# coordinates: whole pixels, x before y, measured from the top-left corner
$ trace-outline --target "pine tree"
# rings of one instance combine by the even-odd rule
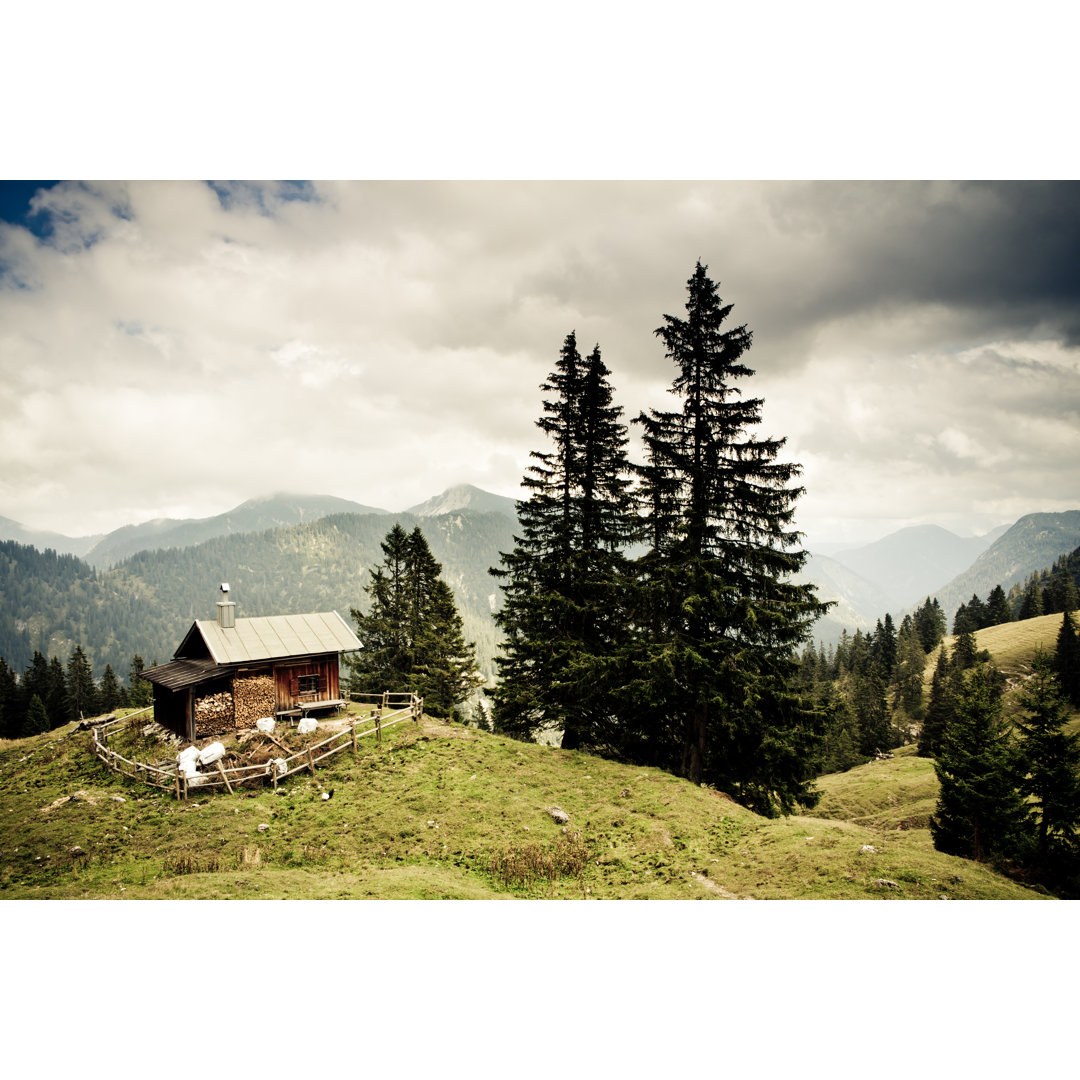
[[[1024,827],[1026,812],[1019,790],[1018,761],[1007,722],[1003,719],[1000,681],[987,665],[974,669],[958,697],[955,713],[944,732],[934,768],[940,782],[939,802],[929,825],[935,847],[942,851],[977,860],[1012,854]]]
[[[628,689],[627,708],[637,702],[637,730],[647,753],[694,782],[709,781],[761,813],[789,812],[797,802],[814,800],[807,763],[815,757],[821,729],[788,690],[796,649],[826,606],[818,602],[811,586],[791,583],[806,558],[791,527],[795,503],[803,489],[790,486],[800,467],[777,461],[785,440],[754,437],[750,430],[761,421],[761,399],[743,397],[737,382],[754,374],[741,360],[753,338],[746,326],[721,329],[733,306],[723,304],[700,262],[689,282],[685,319],[667,315],[657,332],[677,370],[671,391],[682,403],[680,411],[652,411],[639,416],[647,458],[639,473],[650,549],[639,562],[638,624],[642,638]]]
[[[919,634],[913,622],[905,618],[899,634],[897,647],[898,657],[895,672],[895,680],[897,688],[897,704],[902,707],[909,717],[917,719],[923,715],[924,673],[927,657],[922,645]]]
[[[405,576],[408,553],[408,536],[400,524],[396,522],[380,545],[384,555],[383,564],[372,569],[370,584],[365,588],[370,598],[370,610],[366,614],[355,608],[350,610],[363,648],[359,655],[347,661],[352,673],[352,690],[359,692],[375,692],[405,689],[412,669],[412,657],[407,645],[408,603],[406,593]]]
[[[441,566],[433,556],[421,530],[418,525],[408,539],[408,558],[405,575],[412,668],[408,685],[424,699],[425,709],[435,716],[450,716],[456,706],[468,698],[481,684],[475,657],[475,645],[465,641],[462,621],[449,586],[441,577]]]
[[[1020,755],[1025,775],[1020,787],[1021,792],[1034,800],[1038,822],[1038,859],[1045,864],[1051,845],[1072,844],[1080,827],[1080,735],[1066,733],[1064,729],[1068,719],[1068,708],[1049,657],[1040,650],[1033,659],[1033,673],[1017,699],[1028,716],[1016,721],[1021,734]]]
[[[949,678],[949,663],[946,649],[941,649],[939,654],[931,684],[930,696],[917,745],[917,753],[924,757],[935,757],[940,749],[942,738],[955,711],[955,699],[952,682]]]
[[[966,670],[975,666],[978,661],[979,652],[976,638],[970,627],[970,623],[965,621],[956,638],[953,648],[953,661],[960,670]]]
[[[141,677],[142,672],[146,669],[142,654],[136,653],[132,658],[127,679],[127,688],[128,700],[133,707],[144,707],[151,704],[153,700],[153,688],[151,683]]]
[[[885,684],[876,669],[872,668],[863,674],[854,676],[853,701],[859,725],[859,751],[865,756],[870,757],[889,748],[891,731],[885,693]]]
[[[461,622],[450,587],[441,579],[441,565],[435,560],[419,525],[410,536],[397,522],[381,543],[384,564],[373,568],[367,591],[371,599],[370,612],[350,609],[364,650],[350,661],[352,690],[372,693],[408,690],[423,697],[426,711],[447,717],[479,685],[474,644],[465,642]]]
[[[1037,578],[1033,577],[1026,586],[1018,616],[1019,620],[1024,620],[1040,616],[1044,613],[1041,593]]]
[[[536,452],[523,484],[531,496],[517,505],[521,529],[512,552],[502,554],[500,567],[491,571],[501,582],[505,601],[495,617],[504,634],[503,655],[497,661],[500,679],[493,693],[496,730],[531,738],[544,731],[562,732],[562,747],[619,752],[624,736],[615,716],[618,658],[625,649],[630,624],[626,611],[628,568],[623,552],[634,526],[625,448],[627,438],[619,407],[613,404],[608,372],[597,346],[584,362],[578,352],[575,333],[568,334],[554,372],[542,386],[544,414],[536,424],[550,439],[551,449]]]
[[[93,679],[91,665],[81,645],[77,645],[68,660],[66,683],[67,701],[66,714],[67,720],[76,720],[81,717],[97,715],[97,690]]]
[[[21,733],[23,737],[27,737],[43,733],[50,730],[51,726],[50,720],[41,697],[36,693],[31,696]]]
[[[117,708],[121,701],[121,694],[119,682],[111,666],[106,664],[98,692],[98,706],[102,712],[109,712]]]
[[[937,599],[927,598],[923,605],[918,608],[914,617],[914,625],[924,653],[929,654],[941,642],[946,632],[947,622]]]
[[[987,603],[987,613],[988,625],[999,625],[1013,621],[1012,611],[1001,584],[994,587],[989,595]]]
[[[0,738],[14,738],[19,736],[22,728],[23,712],[20,708],[18,688],[15,673],[0,656]]]
[[[1075,708],[1080,708],[1080,638],[1070,613],[1066,611],[1063,616],[1056,643],[1053,666],[1058,678],[1062,692],[1068,702]]]

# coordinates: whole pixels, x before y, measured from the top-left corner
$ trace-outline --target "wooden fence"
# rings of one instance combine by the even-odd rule
[[[271,784],[276,789],[280,780],[307,769],[313,776],[317,765],[338,753],[351,749],[354,756],[358,753],[358,740],[372,734],[380,744],[383,730],[407,720],[418,723],[423,710],[423,699],[412,693],[384,693],[380,695],[349,694],[353,700],[373,699],[378,701],[369,717],[352,720],[349,726],[322,740],[284,758],[264,763],[227,768],[219,761],[215,763],[216,773],[204,773],[190,779],[183,773],[177,760],[154,764],[129,760],[108,745],[109,734],[133,718],[154,711],[152,706],[119,718],[108,720],[92,728],[92,743],[95,754],[110,768],[128,778],[174,791],[177,799],[186,799],[192,790],[224,788],[232,794],[237,786],[247,783]],[[371,725],[359,731],[360,724]]]

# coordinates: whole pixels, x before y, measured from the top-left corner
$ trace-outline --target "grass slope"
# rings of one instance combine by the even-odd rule
[[[32,739],[0,745],[0,898],[270,899],[363,898],[791,899],[798,898],[1021,899],[1039,895],[979,865],[935,852],[923,826],[934,785],[932,763],[904,755],[821,781],[825,796],[814,816],[764,820],[717,793],[655,769],[633,768],[578,752],[527,744],[427,718],[389,730],[381,747],[363,743],[358,759],[341,754],[315,776],[293,776],[279,788],[207,796],[179,804],[169,795],[125,781],[99,763],[89,750],[89,734],[65,728]],[[554,805],[569,813],[569,825],[559,826],[548,811]]]

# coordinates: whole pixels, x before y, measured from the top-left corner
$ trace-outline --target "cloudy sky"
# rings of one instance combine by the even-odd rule
[[[874,539],[904,525],[934,521],[960,532],[982,531],[1028,512],[1080,508],[1080,184],[901,182],[446,182],[224,183],[143,181],[2,185],[0,251],[0,513],[31,527],[84,535],[159,516],[207,516],[272,490],[333,494],[397,511],[461,481],[513,496],[538,440],[539,390],[570,329],[584,350],[599,342],[626,417],[665,402],[673,370],[653,332],[665,313],[682,314],[686,282],[699,258],[755,338],[748,360],[757,373],[745,389],[766,399],[762,434],[788,437],[784,457],[805,466],[798,522],[810,541]]]

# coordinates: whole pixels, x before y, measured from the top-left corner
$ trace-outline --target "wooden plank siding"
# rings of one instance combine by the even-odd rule
[[[340,698],[339,669],[338,653],[332,653],[317,657],[307,657],[299,662],[284,662],[275,664],[274,669],[277,709],[279,713],[298,708],[301,704],[310,705],[316,701],[328,701]],[[314,678],[317,690],[301,695],[301,678]]]

